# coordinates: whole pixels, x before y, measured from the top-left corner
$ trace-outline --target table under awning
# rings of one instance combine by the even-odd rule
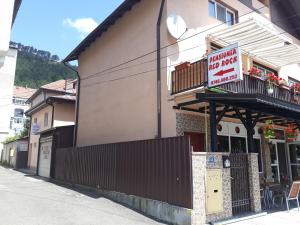
[[[287,36],[285,32],[279,29],[280,28],[276,29],[276,26],[269,21],[266,23],[254,18],[250,18],[242,22],[240,22],[234,25],[221,30],[215,31],[209,34],[208,37],[211,41],[222,46],[226,46],[238,42],[243,52],[251,57],[256,58],[267,63],[272,65],[276,67],[280,67],[292,64],[300,63],[300,46]]]

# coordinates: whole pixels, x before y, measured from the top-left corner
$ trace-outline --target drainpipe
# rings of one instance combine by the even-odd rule
[[[159,15],[156,27],[156,31],[157,51],[157,138],[161,138],[162,129],[161,114],[161,58],[161,33],[161,23],[163,11],[165,3],[165,0],[162,0],[160,8]]]
[[[79,110],[80,88],[81,79],[79,75],[78,71],[65,62],[62,63],[68,68],[72,70],[76,73],[77,79],[77,85],[76,102],[76,114],[74,131],[73,140],[73,148],[77,146],[77,138],[78,126]]]
[[[27,150],[29,154],[30,146],[31,135],[32,123],[32,116],[30,115],[29,119],[30,123],[29,121],[30,125],[29,126],[28,137],[28,141]],[[27,163],[26,168],[30,167],[29,166],[28,163],[28,159],[29,155],[28,153],[27,159]],[[32,153],[32,150],[31,151]],[[1,156],[2,158],[2,155]],[[2,159],[1,160],[2,162]]]

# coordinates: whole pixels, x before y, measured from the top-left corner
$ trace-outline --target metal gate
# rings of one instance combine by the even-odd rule
[[[250,212],[251,208],[250,203],[249,177],[248,170],[248,158],[247,154],[231,154],[230,156],[231,168],[231,182],[232,204],[232,211],[233,215],[236,215],[245,213]]]

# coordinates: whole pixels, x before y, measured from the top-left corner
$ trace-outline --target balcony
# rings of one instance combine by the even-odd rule
[[[233,93],[246,94],[261,94],[281,100],[292,103],[296,104],[300,104],[300,98],[291,91],[280,87],[276,85],[273,85],[273,94],[268,94],[266,86],[266,82],[263,80],[251,77],[245,73],[243,79],[244,80],[237,82],[229,83],[222,85],[218,86],[215,90],[219,90],[221,92]],[[201,60],[191,64],[190,66],[172,72],[172,95],[203,87],[208,91],[207,84],[208,77],[207,76],[207,60]]]

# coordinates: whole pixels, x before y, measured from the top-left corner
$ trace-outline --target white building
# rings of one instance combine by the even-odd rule
[[[24,124],[26,120],[25,112],[30,108],[30,105],[25,103],[33,93],[37,90],[18,86],[14,86],[14,89],[12,101],[11,115],[10,122],[10,131],[8,135],[13,136],[17,135],[21,133],[24,127]]]
[[[9,131],[12,101],[15,72],[16,67],[17,51],[16,49],[9,46],[9,44],[11,33],[11,29],[17,14],[19,8],[22,0],[0,0],[0,37],[0,92],[0,152],[4,146],[1,143],[8,135]]]

